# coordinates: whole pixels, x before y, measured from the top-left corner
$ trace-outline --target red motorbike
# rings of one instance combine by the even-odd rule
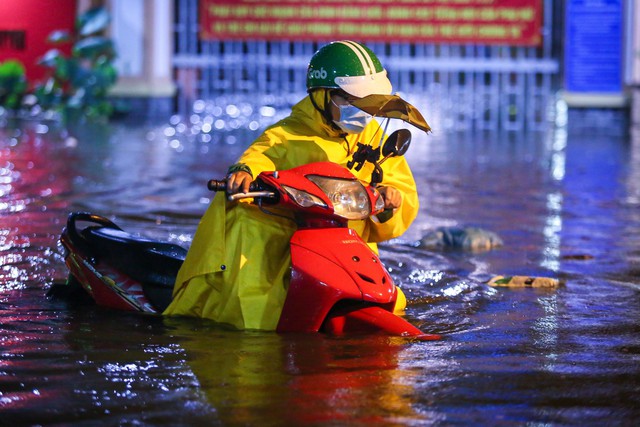
[[[348,166],[359,170],[366,161],[374,164],[374,171],[369,185],[362,184],[347,168],[328,162],[313,163],[288,170],[261,173],[254,182],[250,192],[231,195],[229,199],[251,198],[266,213],[287,216],[296,222],[298,228],[290,239],[291,261],[291,277],[288,292],[277,328],[278,332],[378,333],[428,340],[439,339],[439,335],[425,333],[394,313],[398,291],[380,259],[348,224],[349,220],[365,219],[382,211],[385,205],[375,185],[382,181],[381,163],[389,157],[403,155],[408,147],[411,137],[409,130],[403,129],[391,134],[380,151],[362,144]],[[186,256],[186,250],[180,246],[131,235],[106,218],[88,213],[71,213],[60,240],[65,250],[65,261],[71,272],[66,287],[82,287],[99,305],[122,310],[159,314],[169,305],[177,272]],[[208,186],[211,191],[224,191],[227,181],[210,180]]]

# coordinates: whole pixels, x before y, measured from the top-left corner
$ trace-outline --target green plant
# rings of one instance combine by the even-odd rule
[[[71,54],[67,55],[56,48],[49,50],[38,62],[49,69],[49,75],[45,82],[36,86],[34,93],[41,107],[47,109],[78,110],[92,118],[106,117],[112,113],[113,108],[107,97],[108,90],[117,81],[117,73],[113,64],[115,53],[113,42],[102,34],[108,26],[110,18],[108,13],[102,6],[89,10],[78,17],[73,33],[61,30],[51,33],[48,39],[50,43],[59,46],[66,43],[72,43]]]
[[[25,94],[27,87],[27,83],[25,75],[25,69],[22,63],[17,60],[8,60],[0,63],[0,106],[9,109],[14,110],[18,109]]]

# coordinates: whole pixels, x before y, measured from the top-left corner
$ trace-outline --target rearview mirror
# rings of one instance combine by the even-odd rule
[[[399,129],[390,134],[385,142],[382,147],[382,157],[385,158],[396,156],[401,156],[405,154],[409,147],[412,137],[411,132],[407,129]]]

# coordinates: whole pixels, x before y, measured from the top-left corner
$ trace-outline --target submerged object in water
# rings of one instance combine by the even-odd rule
[[[419,242],[419,247],[437,249],[454,248],[472,251],[482,251],[489,250],[503,245],[503,241],[496,233],[476,227],[440,227],[435,230],[425,234]]]

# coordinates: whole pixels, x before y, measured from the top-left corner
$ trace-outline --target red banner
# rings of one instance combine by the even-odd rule
[[[353,39],[363,41],[400,42],[419,42],[445,44],[472,44],[537,46],[541,43],[542,0],[352,0],[346,1],[322,0],[200,0],[201,38],[207,40],[286,40],[325,41],[343,39]]]
[[[10,59],[20,60],[26,68],[27,79],[32,83],[44,77],[45,68],[37,64],[38,59],[50,49],[55,47],[67,53],[71,50],[71,45],[53,46],[47,42],[48,35],[55,30],[73,30],[76,13],[76,0],[0,0],[0,62]]]

